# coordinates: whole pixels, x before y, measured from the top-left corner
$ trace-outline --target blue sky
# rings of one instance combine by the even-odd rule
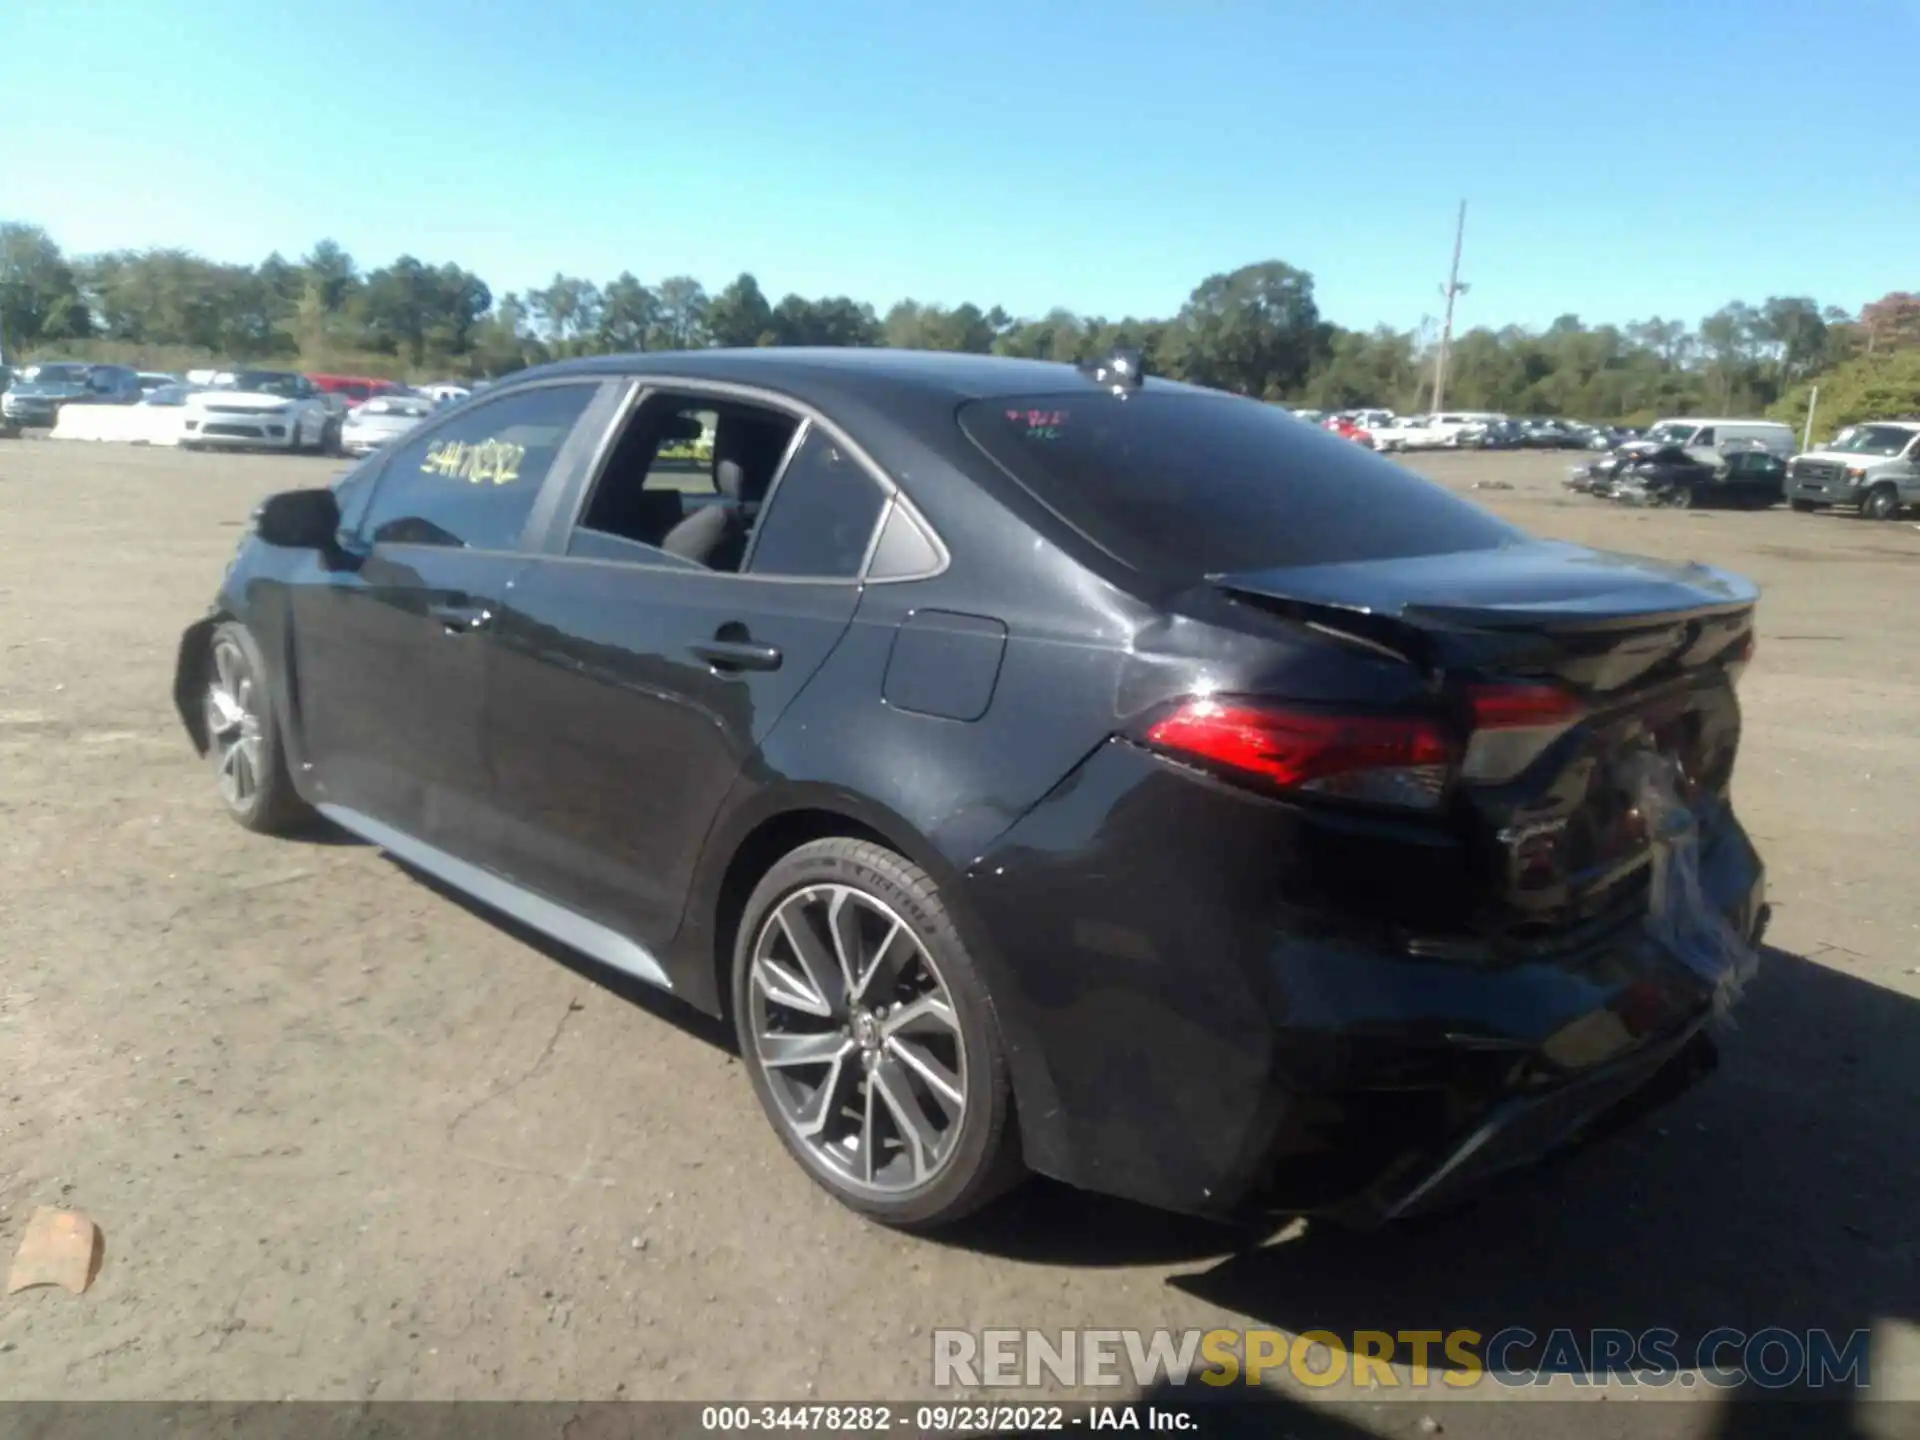
[[[1171,313],[1206,274],[1273,257],[1312,271],[1324,314],[1345,325],[1413,324],[1438,310],[1457,202],[1469,199],[1462,325],[1703,315],[1730,299],[1801,293],[1852,308],[1891,289],[1920,288],[1920,117],[1910,81],[1920,43],[1920,0],[1750,0],[1289,4],[1281,0],[974,0],[949,6],[922,0],[494,0],[301,0],[9,0],[0,57],[0,217],[37,221],[71,251],[176,243],[224,261],[295,255],[329,234],[370,267],[403,252],[469,265],[501,292],[567,274],[695,275],[714,288],[750,269],[770,295],[847,293],[884,308],[898,297],[1110,315]]]

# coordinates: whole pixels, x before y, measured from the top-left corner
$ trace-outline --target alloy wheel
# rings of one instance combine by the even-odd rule
[[[248,806],[258,792],[263,779],[262,730],[256,695],[256,679],[247,658],[237,643],[224,638],[213,648],[213,670],[206,697],[207,734],[214,750],[221,793],[229,805],[241,810]]]
[[[941,1172],[954,1153],[968,1105],[968,1056],[952,993],[929,952],[906,921],[882,901],[846,884],[813,884],[793,891],[773,909],[759,931],[751,953],[747,1001],[753,1059],[760,1067],[782,1123],[823,1171],[845,1186],[871,1193],[892,1194],[921,1188]]]

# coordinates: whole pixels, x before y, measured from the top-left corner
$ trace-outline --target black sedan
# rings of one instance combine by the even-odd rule
[[[1732,452],[1714,464],[1678,446],[1666,446],[1631,459],[1618,476],[1611,497],[1630,504],[1684,508],[1765,509],[1777,504],[1784,498],[1786,462],[1769,452],[1756,449]]]
[[[976,356],[777,349],[597,358],[526,371],[441,412],[324,488],[266,499],[205,616],[181,638],[174,699],[234,818],[257,831],[291,831],[318,814],[503,913],[732,1022],[757,1098],[792,1156],[843,1203],[894,1225],[928,1225],[966,1214],[1033,1169],[1088,1188],[1201,1213],[1328,1212],[1370,1222],[1444,1202],[1627,1104],[1665,1095],[1705,1070],[1709,1020],[1745,975],[1765,914],[1762,870],[1727,796],[1741,724],[1734,686],[1751,648],[1756,589],[1733,574],[1539,541],[1397,465],[1257,402],[1147,378],[1125,353],[1088,368]]]

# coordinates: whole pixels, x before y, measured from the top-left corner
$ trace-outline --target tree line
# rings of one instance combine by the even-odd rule
[[[1121,346],[1141,350],[1152,372],[1275,401],[1330,409],[1366,405],[1416,411],[1428,405],[1438,349],[1436,328],[1348,330],[1320,314],[1311,273],[1274,260],[1207,277],[1170,318],[1088,316],[1059,308],[1033,318],[971,303],[946,306],[902,299],[883,312],[847,296],[770,298],[749,273],[714,291],[685,274],[647,283],[627,271],[603,283],[556,273],[547,285],[497,296],[480,276],[455,263],[432,264],[408,254],[369,270],[329,239],[294,262],[276,253],[255,265],[219,263],[173,247],[69,257],[39,226],[0,222],[0,346],[10,358],[61,355],[178,368],[219,358],[410,378],[493,377],[548,360],[593,354],[716,346],[892,346],[1079,361]],[[1732,303],[1694,323],[1659,317],[1624,325],[1589,325],[1569,313],[1543,329],[1475,327],[1453,337],[1445,369],[1448,406],[1600,420],[1647,418],[1657,414],[1772,412],[1798,420],[1812,385],[1821,384],[1821,428],[1879,415],[1920,411],[1920,294],[1895,292],[1854,312],[1795,295]]]

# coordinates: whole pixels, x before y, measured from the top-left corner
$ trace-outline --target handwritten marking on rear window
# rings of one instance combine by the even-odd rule
[[[477,484],[505,485],[520,479],[520,466],[525,456],[525,447],[509,441],[487,440],[475,443],[454,440],[432,442],[420,467],[423,472]]]
[[[1024,438],[1046,440],[1057,439],[1068,418],[1067,412],[1058,410],[1024,409],[1011,408],[1006,411],[1007,419],[1024,431]]]

